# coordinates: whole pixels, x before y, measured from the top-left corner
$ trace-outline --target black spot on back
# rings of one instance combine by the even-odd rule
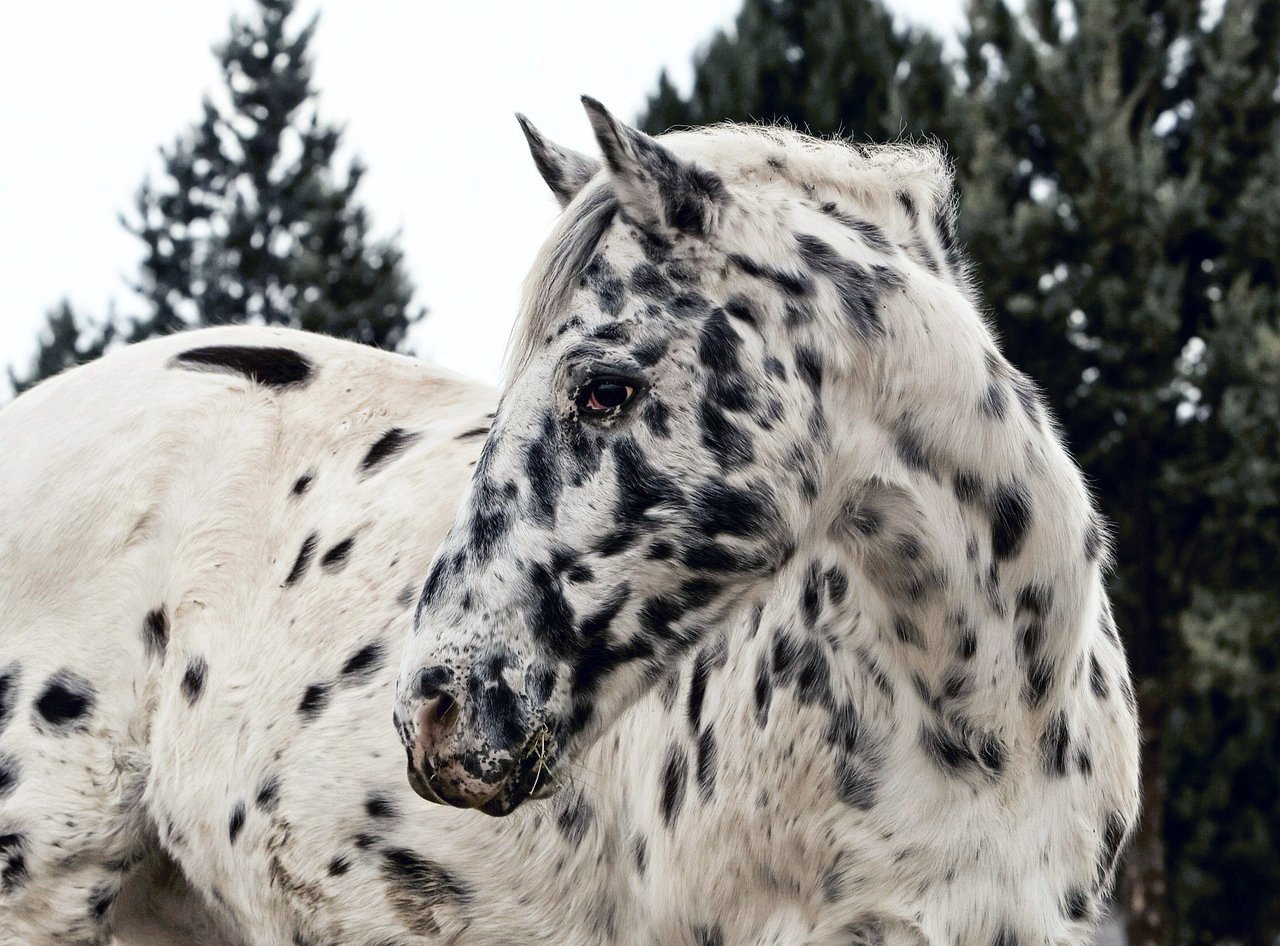
[[[374,641],[360,648],[347,660],[341,669],[341,674],[345,677],[366,677],[372,674],[382,663],[385,658],[385,648],[383,643]]]
[[[87,680],[74,672],[64,668],[50,677],[34,704],[35,712],[46,722],[59,730],[69,730],[80,724],[83,719],[91,713],[95,700],[95,690]]]
[[[313,719],[326,707],[330,694],[330,685],[322,682],[312,684],[307,687],[299,704],[298,711],[307,720]]]
[[[180,367],[223,371],[240,374],[263,386],[280,389],[301,385],[309,380],[314,370],[313,364],[299,352],[282,347],[206,346],[187,350],[178,354],[175,360]]]
[[[205,683],[207,671],[206,661],[201,657],[193,657],[189,662],[181,682],[181,690],[189,705],[193,705],[202,693]]]
[[[279,789],[280,785],[278,776],[273,775],[266,778],[260,783],[255,799],[256,806],[261,810],[268,812],[273,811],[278,803]]]
[[[332,546],[323,556],[321,560],[321,567],[326,571],[331,573],[341,570],[348,560],[350,552],[354,544],[354,537],[349,537]]]
[[[297,479],[293,485],[291,491],[292,495],[297,496],[303,495],[310,487],[313,481],[313,475],[309,474],[304,474]]]
[[[292,585],[298,582],[308,567],[318,542],[318,534],[313,532],[306,537],[291,569],[285,580],[285,585]]]
[[[375,472],[417,440],[421,436],[398,427],[393,427],[381,436],[370,448],[358,465],[361,475],[369,475]]]
[[[233,806],[229,818],[229,842],[234,845],[238,837],[244,826],[246,815],[246,809],[243,801],[237,801]]]
[[[163,659],[167,646],[169,634],[169,629],[166,611],[163,605],[151,611],[144,617],[143,626],[143,637],[146,650],[149,657],[159,657]]]

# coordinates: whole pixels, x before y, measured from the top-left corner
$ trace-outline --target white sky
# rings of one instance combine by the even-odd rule
[[[741,0],[553,0],[492,0],[482,3],[398,0],[328,0],[313,48],[323,117],[347,125],[346,143],[370,166],[360,191],[379,235],[398,229],[410,272],[430,313],[413,340],[419,355],[482,380],[496,380],[521,281],[557,210],[536,174],[512,112],[523,111],[554,140],[588,152],[594,150],[578,97],[588,92],[628,121],[636,118],[664,65],[682,89],[690,82],[692,53],[718,27],[730,25]],[[137,311],[126,281],[136,272],[140,244],[118,224],[145,172],[158,167],[157,150],[198,117],[201,95],[221,82],[210,46],[224,38],[230,13],[251,9],[248,0],[77,0],[10,5],[0,35],[0,364],[27,365],[44,312],[65,295],[84,313],[103,314],[114,297],[122,313]],[[961,0],[891,0],[891,7],[917,22],[950,32],[959,23]],[[316,6],[305,1],[299,23]]]

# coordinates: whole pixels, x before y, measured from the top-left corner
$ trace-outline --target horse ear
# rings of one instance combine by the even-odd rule
[[[729,198],[723,183],[716,174],[681,160],[654,138],[617,120],[599,101],[584,95],[582,100],[607,165],[617,185],[623,205],[641,220],[661,224],[681,232],[703,235],[711,230],[716,207]]]
[[[600,168],[600,162],[570,149],[564,148],[545,138],[523,114],[517,113],[516,117],[522,129],[539,173],[555,195],[561,207],[565,207]]]

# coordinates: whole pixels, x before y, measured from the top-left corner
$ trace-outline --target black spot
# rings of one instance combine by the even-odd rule
[[[899,614],[893,618],[893,628],[896,638],[903,643],[911,646],[924,647],[924,640],[921,630],[914,620],[907,616]]]
[[[778,513],[772,499],[761,489],[741,489],[720,481],[711,481],[701,485],[694,494],[692,512],[696,526],[709,537],[725,534],[747,537],[756,537],[767,534],[775,527]]]
[[[696,750],[696,778],[699,788],[700,796],[704,802],[709,800],[714,793],[717,765],[717,743],[713,728],[709,726],[699,734]]]
[[[34,704],[35,711],[45,721],[56,728],[67,730],[78,726],[93,709],[95,701],[95,690],[88,680],[67,669],[62,669],[51,676]]]
[[[205,685],[207,670],[207,665],[203,657],[193,657],[189,661],[181,682],[181,690],[189,705],[193,705],[200,696]]]
[[[903,418],[897,425],[894,444],[899,458],[911,469],[936,475],[936,467],[926,450],[920,433],[909,419]]]
[[[576,846],[580,844],[592,822],[594,814],[592,809],[583,796],[582,792],[578,791],[567,801],[557,817],[556,822],[558,828],[567,841]]]
[[[323,556],[321,560],[321,565],[324,570],[331,573],[338,571],[347,563],[350,552],[354,544],[354,537],[349,537],[332,546]]]
[[[481,426],[467,430],[457,435],[454,439],[457,441],[463,441],[487,436],[489,432],[490,428],[485,426]]]
[[[1027,491],[1017,480],[1006,484],[998,485],[993,491],[991,499],[993,553],[997,561],[1009,559],[1018,554],[1025,540],[1031,522],[1031,511]]]
[[[291,492],[296,496],[301,496],[309,489],[313,481],[313,475],[309,474],[305,474],[297,479],[293,485]]]
[[[656,266],[649,262],[643,262],[632,271],[631,278],[632,289],[643,296],[663,300],[667,299],[675,293],[675,288]]]
[[[329,876],[335,877],[344,875],[350,870],[350,862],[345,856],[339,855],[332,858],[327,867],[327,872]]]
[[[20,778],[20,768],[17,761],[10,753],[0,753],[0,799],[7,797],[14,789]]]
[[[30,878],[26,862],[25,854],[26,846],[26,836],[19,832],[0,834],[0,891],[12,893]]]
[[[992,946],[1019,946],[1019,938],[1014,932],[1006,927],[998,931],[992,943]]]
[[[767,661],[762,654],[757,667],[754,691],[754,714],[757,725],[762,728],[767,724],[772,697],[772,682]]]
[[[728,470],[751,462],[755,457],[753,441],[750,435],[728,418],[726,411],[713,402],[711,396],[703,399],[700,409],[702,441],[708,450],[715,456],[722,468]]]
[[[233,806],[229,818],[229,840],[231,844],[235,843],[244,826],[246,815],[246,808],[243,801],[237,801]]]
[[[740,254],[731,254],[728,259],[732,264],[750,276],[771,282],[791,295],[798,296],[807,295],[813,291],[813,281],[805,274],[779,270]]]
[[[1093,694],[1099,699],[1106,699],[1109,694],[1109,688],[1107,684],[1105,673],[1095,652],[1091,653],[1089,658],[1090,666],[1090,684]]]
[[[149,657],[159,657],[163,659],[168,642],[169,630],[167,615],[165,610],[162,606],[151,611],[144,617],[143,626],[143,633],[144,645]]]
[[[525,449],[525,469],[527,476],[527,492],[530,507],[536,521],[549,527],[555,524],[556,508],[562,491],[563,479],[558,458],[559,441],[555,419],[548,413],[543,419],[541,434],[529,442]]]
[[[306,537],[291,569],[285,580],[285,585],[292,585],[298,582],[308,567],[318,542],[318,534],[313,532]]]
[[[1065,711],[1059,710],[1049,720],[1040,741],[1040,748],[1045,774],[1063,777],[1067,775],[1067,764],[1070,747],[1070,733]]]
[[[927,755],[945,774],[952,775],[962,774],[977,767],[980,762],[971,748],[950,729],[937,725],[927,725],[922,729],[921,740]]]
[[[397,807],[389,794],[382,792],[373,792],[368,795],[365,804],[365,810],[369,817],[378,820],[389,820],[398,817],[399,812]]]
[[[881,228],[870,222],[852,215],[839,209],[835,202],[824,202],[819,209],[834,220],[858,233],[869,247],[879,252],[889,254],[893,252],[893,245]]]
[[[811,235],[799,234],[796,239],[801,256],[813,270],[825,276],[832,282],[845,314],[856,334],[863,338],[876,337],[884,332],[878,309],[879,295],[887,290],[901,287],[902,277],[889,267],[877,265],[868,269],[853,261],[838,255],[832,247],[820,239]]]
[[[977,474],[969,471],[957,470],[953,475],[953,490],[958,500],[964,504],[977,505],[982,503],[984,490],[981,480]]]
[[[647,844],[646,839],[642,836],[638,836],[634,839],[633,846],[633,854],[637,872],[644,875],[647,865]]]
[[[471,888],[442,865],[403,848],[390,848],[382,852],[382,873],[391,885],[390,898],[404,922],[417,931],[428,934],[438,934],[440,929],[434,913],[438,907],[450,905],[465,907],[473,900]]]
[[[709,670],[708,652],[705,648],[697,654],[690,676],[690,684],[688,697],[687,712],[688,719],[691,730],[696,733],[700,726],[701,716]]]
[[[650,367],[657,363],[665,353],[670,343],[669,338],[659,337],[637,343],[631,350],[632,356],[641,367]]]
[[[381,436],[370,448],[358,465],[361,475],[368,475],[384,465],[418,439],[420,435],[405,430],[399,427],[393,427]]]
[[[187,350],[177,355],[175,361],[182,367],[201,368],[238,373],[264,386],[279,389],[301,385],[308,381],[313,371],[313,364],[298,351],[278,347],[208,346]]]
[[[255,799],[256,806],[261,810],[267,812],[273,811],[278,803],[278,796],[280,784],[277,776],[273,775],[264,779],[259,785]]]
[[[1007,397],[1003,384],[999,381],[992,381],[984,391],[979,402],[979,411],[984,415],[996,420],[1003,419],[1006,413]]]
[[[670,827],[679,814],[684,801],[688,771],[687,759],[683,750],[674,744],[668,748],[662,771],[661,786],[660,811],[665,825]]]
[[[697,925],[693,928],[695,946],[724,946],[724,938],[720,927],[716,923],[709,926]]]
[[[385,657],[385,646],[379,642],[372,642],[360,648],[345,662],[340,672],[342,676],[359,677],[366,677],[372,674],[381,664]]]
[[[330,684],[321,682],[312,684],[307,687],[299,704],[298,711],[307,720],[314,719],[327,705],[330,694]]]

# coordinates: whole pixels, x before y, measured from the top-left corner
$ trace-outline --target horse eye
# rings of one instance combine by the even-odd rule
[[[591,379],[583,385],[576,394],[575,403],[580,411],[589,415],[603,415],[618,410],[631,400],[635,393],[635,386],[620,378],[603,377]]]

